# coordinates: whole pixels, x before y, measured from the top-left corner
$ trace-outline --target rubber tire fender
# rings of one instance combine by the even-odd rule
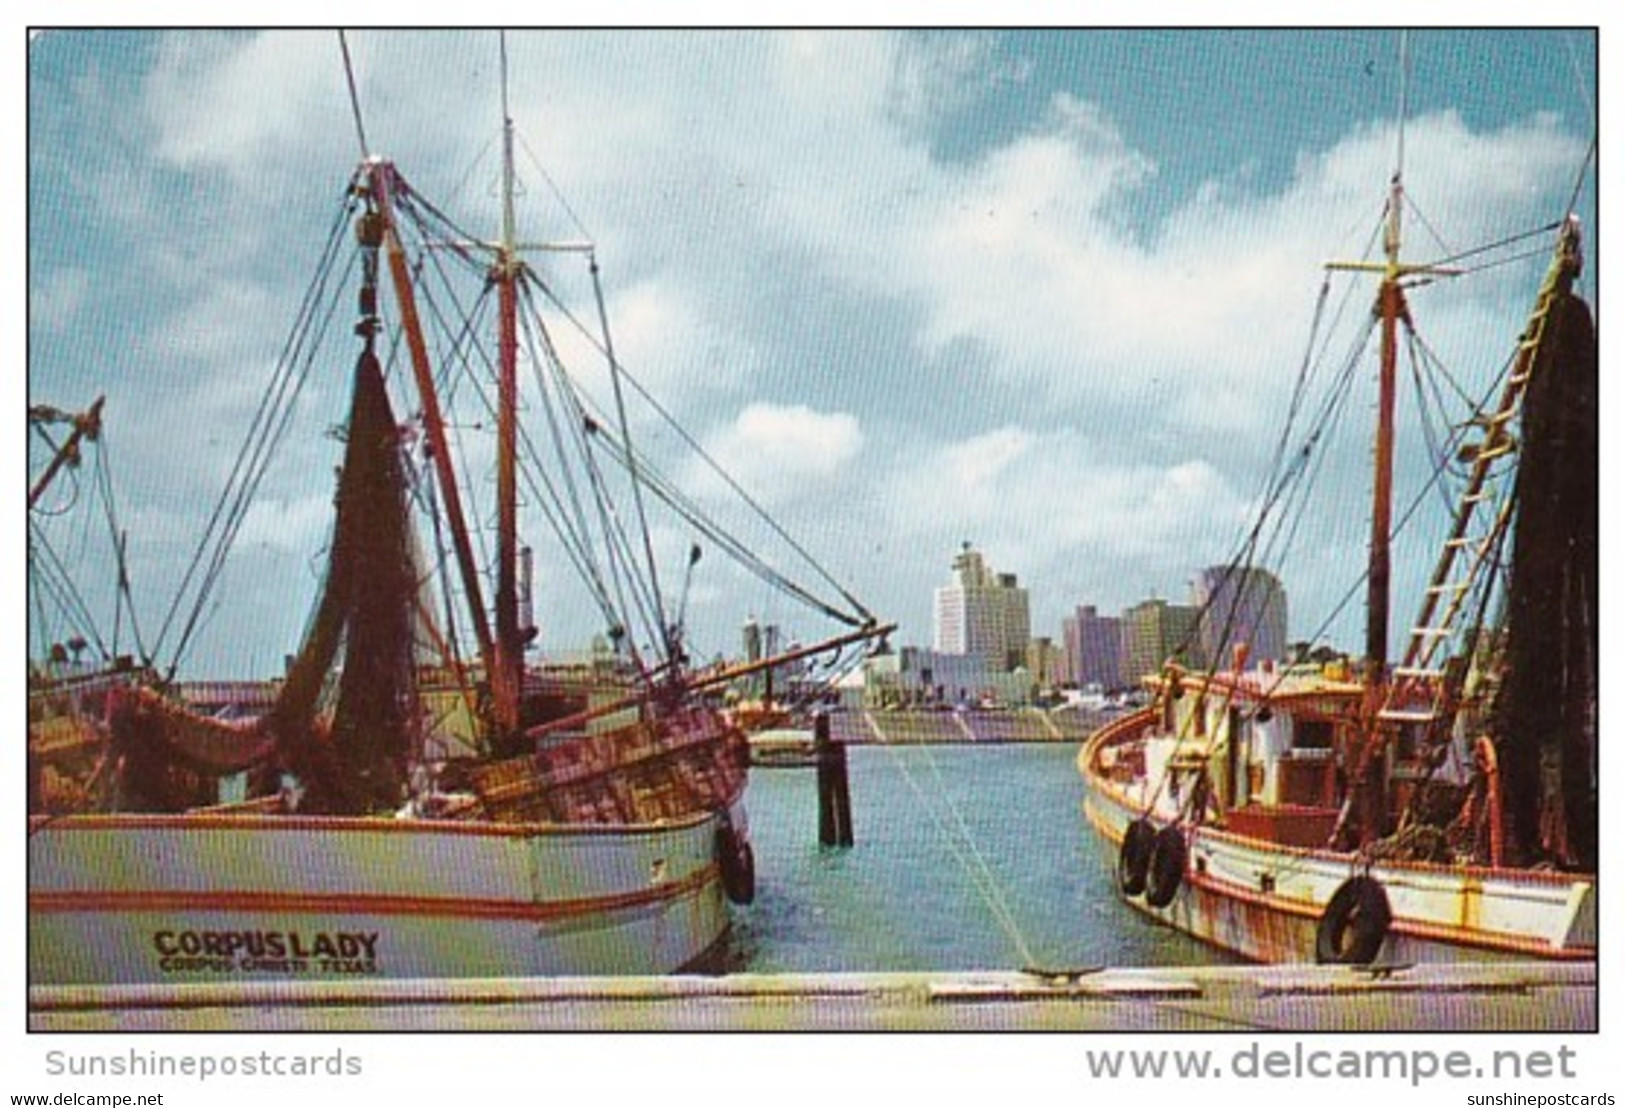
[[[1120,892],[1127,897],[1139,896],[1145,891],[1152,850],[1156,834],[1154,826],[1145,817],[1129,822],[1120,845],[1117,868],[1117,879]]]
[[[1386,891],[1380,882],[1368,876],[1354,876],[1342,883],[1334,893],[1319,921],[1316,932],[1316,961],[1323,964],[1367,964],[1376,959],[1393,919]]]
[[[1161,829],[1155,836],[1149,860],[1145,894],[1146,903],[1151,907],[1164,908],[1172,902],[1184,877],[1188,855],[1188,851],[1183,832],[1179,827],[1170,825]]]
[[[725,894],[733,904],[748,905],[754,901],[756,880],[753,848],[748,839],[728,822],[718,827],[716,841],[718,862]]]

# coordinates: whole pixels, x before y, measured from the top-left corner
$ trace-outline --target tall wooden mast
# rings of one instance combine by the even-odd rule
[[[503,122],[502,227],[491,276],[499,294],[499,342],[497,436],[497,572],[495,603],[496,642],[490,680],[495,727],[508,735],[518,728],[524,645],[519,627],[517,576],[517,284],[522,268],[515,239],[513,149],[513,124],[508,105],[506,39],[501,39],[501,70]]]
[[[1368,563],[1366,658],[1374,681],[1380,681],[1386,669],[1390,598],[1393,462],[1398,333],[1401,322],[1409,326],[1409,313],[1403,290],[1405,278],[1419,274],[1448,275],[1454,271],[1422,265],[1405,264],[1400,258],[1403,185],[1398,170],[1391,180],[1385,234],[1385,261],[1380,263],[1358,262],[1328,262],[1327,269],[1380,273],[1382,278],[1374,310],[1380,323],[1377,419],[1373,457],[1373,486]]]
[[[1393,451],[1398,326],[1401,315],[1407,311],[1400,283],[1402,268],[1399,260],[1403,184],[1397,170],[1391,183],[1385,239],[1387,261],[1379,291],[1378,309],[1381,325],[1378,412],[1374,453],[1373,500],[1369,546],[1366,655],[1374,677],[1379,679],[1386,669],[1390,597]]]
[[[393,194],[401,185],[392,163],[370,157],[367,184],[381,218],[383,244],[390,270],[417,391],[423,407],[423,426],[451,531],[455,556],[468,601],[480,655],[488,670],[494,662],[493,645],[489,624],[480,599],[479,577],[445,432],[445,422],[439,402],[415,296],[410,264],[396,226]]]

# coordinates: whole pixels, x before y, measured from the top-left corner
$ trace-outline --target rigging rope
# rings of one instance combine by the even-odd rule
[[[1506,248],[1532,238],[1549,236],[1561,228],[1564,221],[1558,220],[1542,226],[1513,234],[1483,245],[1443,257],[1429,264],[1427,268],[1453,267],[1461,261]],[[1469,273],[1504,263],[1494,262],[1462,272]],[[1535,254],[1521,254],[1510,260],[1515,261]],[[1545,248],[1540,253],[1549,253],[1549,248]]]
[[[1595,158],[1597,153],[1597,135],[1594,131],[1590,141],[1575,176],[1575,181],[1564,216],[1574,212],[1577,208],[1580,196],[1584,189],[1586,179],[1589,174],[1592,162]],[[1595,109],[1589,114],[1595,119]]]
[[[526,142],[522,134],[518,134],[518,140],[521,148],[549,188],[555,198],[583,238],[589,242],[593,241],[593,237],[556,183]]]
[[[427,308],[427,315],[448,338],[449,354],[441,361],[439,387],[447,407],[454,401],[459,385],[466,381],[485,416],[495,419],[495,405],[476,367],[490,376],[495,372],[488,350],[474,338],[491,302],[492,282],[484,280],[480,298],[470,311],[462,304],[450,275],[439,260],[442,253],[449,253],[471,272],[485,273],[474,256],[466,250],[434,251],[430,240],[437,232],[430,219],[444,227],[452,226],[427,203],[413,202],[400,206],[414,232],[422,236],[421,255],[431,259],[438,285],[421,284],[419,292]],[[566,523],[565,500],[579,498],[561,496],[549,475],[553,468],[533,463],[523,468],[525,481],[565,553],[612,624],[618,618],[596,570],[583,522],[576,528]],[[522,423],[518,430],[526,459],[534,459],[538,452]],[[462,321],[458,329],[449,324],[439,302],[442,294],[452,303],[454,319]],[[523,320],[534,366],[542,364],[534,355],[534,341],[527,318]],[[484,528],[476,534],[482,548],[482,559],[488,563]],[[451,426],[461,445],[463,425],[455,422]],[[549,420],[553,414],[546,404],[546,390],[537,377]],[[560,467],[567,481],[572,482],[573,466]],[[466,467],[459,474],[465,482],[472,476]],[[471,488],[464,493],[474,503]],[[561,441],[555,432],[555,445]]]
[[[563,396],[570,392],[566,374],[529,295],[530,275],[528,269],[520,286],[522,296],[531,309],[522,319],[526,341],[537,375],[537,385],[550,426],[563,487],[562,493],[549,475],[556,468],[537,464],[538,452],[525,427],[520,428],[521,444],[531,464],[524,467],[525,479],[562,548],[611,625],[627,624],[629,614],[625,601],[615,604],[591,553],[592,542],[574,477],[576,467],[563,452],[565,441],[564,427],[579,428],[577,419],[559,420],[548,397],[555,394]],[[615,588],[620,592],[626,579],[638,585],[636,574],[629,577],[611,543],[610,567]],[[493,406],[477,375],[464,373],[488,414],[495,414]],[[425,238],[435,232],[418,204],[408,206]],[[551,366],[559,383],[554,390],[549,390],[539,372],[543,365]],[[456,227],[426,201],[423,205],[444,228]],[[471,342],[472,350],[489,366],[489,357],[481,345]],[[451,251],[472,266],[476,261],[466,250]],[[548,353],[539,358],[535,351],[539,344]],[[611,524],[605,532],[613,537],[616,528]]]
[[[604,352],[610,375],[622,441],[630,442],[631,438],[622,384],[623,373],[615,355],[602,290],[596,254],[589,254],[589,269],[599,317]],[[647,564],[646,568],[656,615],[662,635],[680,634],[680,629],[668,630],[666,613],[660,589],[658,573],[642,492],[643,484],[635,468],[628,468]],[[629,466],[635,459],[629,452],[628,459]],[[673,642],[670,650],[678,649]]]
[[[636,576],[626,572],[624,561],[617,557],[613,530],[609,525],[609,511],[599,491],[599,475],[591,463],[586,420],[580,402],[544,321],[536,310],[529,281],[521,285],[522,302],[531,310],[523,317],[523,330],[536,378],[568,503],[556,496],[561,524],[570,528],[569,535],[579,553],[578,569],[587,574],[610,626],[624,633],[631,656],[639,671],[645,670],[632,629],[634,609],[646,625],[653,624]],[[600,521],[599,533],[606,552],[607,583],[593,552],[594,536],[576,478],[577,469],[564,454],[567,428],[577,450],[584,456],[581,469],[592,490]],[[536,468],[546,482],[548,469],[537,461]],[[542,377],[544,366],[551,377]]]
[[[85,489],[76,463],[65,468],[70,495],[59,507],[30,506],[29,566],[31,583],[36,583],[35,604],[42,612],[47,593],[67,621],[78,632],[94,643],[104,660],[117,656],[124,612],[127,608],[139,650],[145,655],[130,588],[125,545],[118,518],[106,429],[98,425],[95,435],[88,438],[96,444],[93,476],[89,487],[100,503],[102,518],[106,525],[113,555],[115,573],[111,643],[105,640],[99,625],[68,567],[38,520],[68,517],[78,505]],[[74,561],[81,562],[89,545],[92,511],[78,514]],[[41,421],[30,420],[35,431],[55,456],[61,452]]]
[[[338,34],[351,107],[361,154],[363,160],[370,158],[370,149],[367,141],[352,63],[345,33],[341,28]]]
[[[111,657],[97,629],[96,622],[69,572],[38,523],[31,518],[29,522],[30,551],[29,555],[30,579],[48,593],[62,615],[77,632],[89,638],[103,658]]]
[[[873,615],[846,589],[739,484],[637,379],[618,358],[612,363],[624,381],[703,463],[815,574],[838,593],[850,610],[846,611],[812,597],[805,589],[795,588],[790,593],[838,621],[854,626],[873,621]],[[469,245],[480,242],[433,204],[417,194],[401,182],[402,205],[409,205],[428,235],[431,222],[439,228],[439,233],[450,238],[445,248],[474,264]],[[537,281],[536,287],[578,334],[606,359],[614,357],[602,339],[571,311],[546,283]],[[651,464],[644,452],[627,452],[623,445],[617,445],[619,464],[644,471],[642,484],[661,495],[657,490],[664,480],[645,471]],[[687,509],[679,509],[689,522],[697,526],[696,517],[704,519],[714,542],[720,529],[690,500]],[[759,569],[751,570],[781,589],[789,579],[773,573],[764,576]],[[735,539],[724,543],[738,561],[744,546]],[[587,405],[601,429],[609,420],[592,405]],[[578,217],[564,205],[579,229],[586,231]],[[554,187],[550,177],[542,170],[542,176]]]
[[[167,670],[173,676],[194,635],[236,536],[269,465],[270,455],[286,433],[295,403],[309,377],[316,352],[336,309],[336,300],[329,304],[327,314],[318,322],[315,316],[325,296],[343,234],[356,203],[355,186],[358,177],[351,178],[321,254],[315,276],[306,291],[292,328],[273,369],[271,384],[262,396],[220,498],[216,504],[164,618],[153,647],[154,655],[160,653],[196,577],[198,585]]]
[[[821,602],[816,602],[820,611],[853,627],[873,620],[873,615],[847,590],[798,542],[728,473],[648,390],[622,365],[622,371],[632,388],[695,455],[726,484],[732,493],[744,504],[817,575],[838,592],[856,615],[843,612]],[[571,324],[602,354],[604,349],[591,333],[545,285],[541,290]],[[647,465],[646,454],[637,455]],[[805,599],[805,590],[795,593]]]
[[[631,624],[634,614],[655,631],[654,640],[664,646],[674,629],[665,626],[664,606],[657,590],[653,539],[642,491],[652,491],[705,538],[757,576],[831,617],[854,626],[873,617],[725,472],[622,365],[613,350],[595,256],[588,259],[603,334],[595,335],[526,269],[520,287],[526,307],[524,331],[558,452],[571,440],[581,462],[558,469],[539,464],[540,451],[522,426],[520,433],[526,457],[525,480],[572,563],[615,631]],[[175,644],[166,664],[172,677],[204,624],[231,549],[270,466],[271,454],[284,437],[343,299],[334,289],[344,287],[356,262],[354,253],[341,263],[344,232],[361,199],[364,164],[349,181],[315,271],[216,503],[160,624],[152,650],[156,654]],[[413,272],[422,292],[423,316],[440,346],[439,384],[449,396],[465,378],[488,413],[492,406],[475,369],[490,370],[490,354],[473,337],[479,318],[490,308],[489,281],[471,306],[461,302],[452,268],[489,276],[478,255],[483,246],[403,181],[396,179],[397,232],[415,236]],[[769,528],[851,606],[844,610],[799,586],[750,551],[655,469],[646,454],[627,445],[630,420],[623,384],[639,396]],[[606,359],[616,390],[618,436],[608,432],[602,414],[565,369],[539,312],[533,287]],[[612,507],[596,456],[603,449],[632,481],[646,568],[637,572],[626,526]],[[576,473],[583,473],[600,517],[595,541]],[[602,541],[608,577],[600,573],[591,550]],[[392,365],[401,349],[398,336],[388,355]],[[463,427],[452,422],[451,431],[461,440]]]
[[[150,664],[152,659],[146,648],[133,599],[124,534],[119,522],[114,493],[106,428],[101,433],[97,454],[97,482],[111,541],[114,547],[116,566],[115,624],[112,639],[112,653],[117,655],[122,613],[127,610],[138,653],[144,664]]]

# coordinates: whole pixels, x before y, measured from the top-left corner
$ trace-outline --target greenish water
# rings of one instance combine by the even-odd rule
[[[734,972],[807,972],[1014,969],[1030,964],[1057,968],[1215,963],[1226,957],[1127,908],[1112,893],[1112,854],[1081,816],[1082,787],[1074,765],[1076,744],[849,747],[850,787],[856,845],[846,851],[819,847],[814,770],[753,769],[746,799],[757,862],[757,898],[750,907],[737,908],[721,966]]]

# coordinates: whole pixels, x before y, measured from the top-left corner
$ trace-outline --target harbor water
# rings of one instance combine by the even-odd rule
[[[746,800],[757,863],[756,900],[735,910],[733,927],[712,968],[725,972],[812,973],[1195,965],[1229,962],[1227,956],[1141,916],[1113,895],[1114,855],[1082,817],[1082,784],[1074,765],[1077,743],[1030,744],[854,746],[848,749],[855,845],[847,850],[819,846],[815,771],[810,768],[757,768],[752,771]]]

